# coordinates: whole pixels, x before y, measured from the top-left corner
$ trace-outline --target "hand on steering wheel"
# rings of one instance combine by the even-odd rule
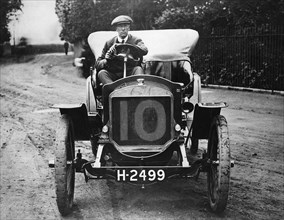
[[[141,54],[140,50],[136,45],[128,44],[124,43],[126,44],[117,44],[116,47],[115,51],[116,49],[117,54],[115,54],[114,58],[120,60],[124,60],[125,58],[129,61],[133,61],[137,62],[141,56]]]
[[[117,43],[113,44],[107,52],[105,56],[106,59],[113,59],[115,56],[116,52],[116,48],[117,44],[115,44]]]

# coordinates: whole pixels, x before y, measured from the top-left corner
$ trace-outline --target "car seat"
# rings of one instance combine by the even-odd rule
[[[179,61],[149,61],[145,63],[144,68],[146,74],[154,75],[162,77],[174,82],[183,83],[184,92],[190,96],[193,94],[193,75],[189,61],[181,60],[177,60]]]

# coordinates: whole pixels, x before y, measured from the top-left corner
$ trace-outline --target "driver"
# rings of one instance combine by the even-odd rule
[[[117,45],[127,43],[138,47],[139,51],[140,58],[148,53],[148,50],[141,39],[128,33],[130,29],[130,25],[134,21],[128,16],[124,15],[120,15],[114,19],[110,24],[115,27],[118,35],[112,38],[105,43],[101,56],[98,58],[96,66],[98,73],[98,78],[100,82],[104,85],[105,84],[110,83],[123,77],[123,62],[118,60],[113,59],[118,51],[116,51]],[[132,75],[145,74],[141,66],[140,67],[141,61],[139,62],[133,62],[127,63],[126,74],[127,76]]]

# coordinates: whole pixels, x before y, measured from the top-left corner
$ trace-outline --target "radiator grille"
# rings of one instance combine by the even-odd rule
[[[111,109],[110,116],[110,137],[119,145],[124,146],[129,145],[133,146],[146,145],[163,145],[172,138],[171,135],[171,108],[171,96],[154,97],[112,97],[110,101]]]

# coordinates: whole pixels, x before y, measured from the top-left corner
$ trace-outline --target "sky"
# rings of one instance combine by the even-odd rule
[[[22,12],[18,12],[19,16],[18,15],[19,20],[10,22],[9,27],[11,34],[11,44],[14,44],[14,37],[17,45],[21,37],[26,37],[29,44],[52,44],[61,43],[59,36],[61,29],[60,23],[59,23],[57,15],[55,13],[55,0],[21,0],[24,5],[22,8]]]

